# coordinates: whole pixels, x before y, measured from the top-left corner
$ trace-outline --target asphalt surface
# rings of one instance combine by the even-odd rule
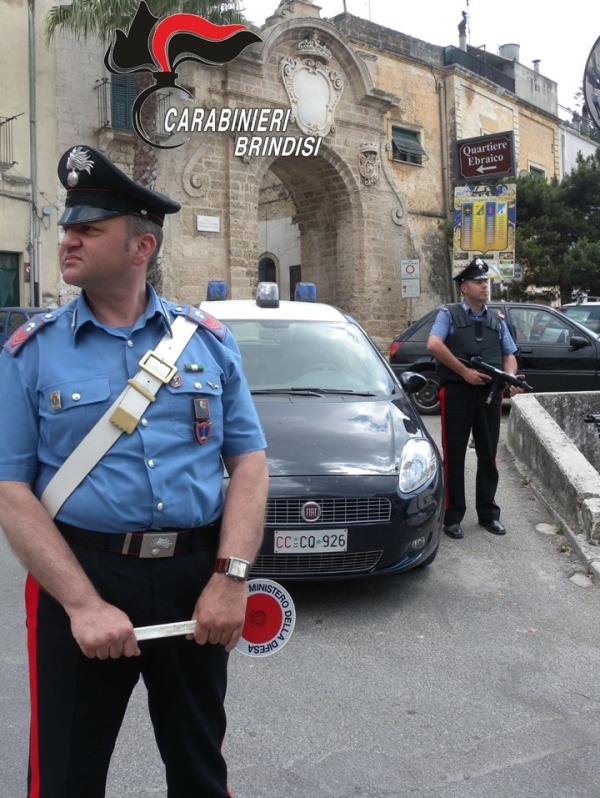
[[[499,538],[478,527],[473,508],[466,515],[463,541],[443,539],[439,557],[428,569],[394,577],[340,583],[288,585],[296,604],[298,622],[289,643],[277,654],[257,660],[232,654],[228,700],[229,728],[225,746],[233,798],[491,798],[589,798],[600,793],[600,758],[596,755],[600,729],[600,645],[598,638],[600,591],[561,536],[553,532],[550,516],[517,472],[502,442],[499,455],[501,483],[497,498],[509,534]],[[28,726],[28,702],[22,602],[23,571],[2,542],[0,546],[0,587],[3,639],[0,651],[0,798],[24,797]],[[164,778],[140,688],[132,699],[111,769],[107,798],[167,798]],[[475,454],[468,452],[468,484],[473,492]],[[434,436],[439,437],[439,418],[425,419]]]

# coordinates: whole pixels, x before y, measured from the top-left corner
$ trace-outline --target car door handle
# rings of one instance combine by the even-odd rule
[[[519,350],[520,353],[525,354],[529,354],[533,352],[533,348],[526,348],[520,347]]]

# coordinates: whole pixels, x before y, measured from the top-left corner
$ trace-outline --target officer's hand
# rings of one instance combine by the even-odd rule
[[[102,659],[137,656],[141,653],[136,640],[131,621],[126,614],[116,607],[98,598],[98,600],[72,611],[70,615],[72,634],[86,657]]]
[[[475,386],[485,385],[487,383],[492,379],[490,375],[485,374],[474,369],[467,369],[467,372],[462,376],[468,384]]]
[[[512,397],[518,394],[523,393],[523,389],[519,387],[512,385],[510,385],[510,397]],[[520,379],[525,379],[525,375],[521,374],[517,374],[516,377]]]
[[[223,574],[213,574],[197,601],[193,616],[196,621],[196,628],[194,634],[187,636],[190,640],[194,639],[198,644],[210,643],[223,645],[227,651],[231,651],[236,645],[241,635],[245,619],[247,595],[247,585],[245,581],[236,581]]]

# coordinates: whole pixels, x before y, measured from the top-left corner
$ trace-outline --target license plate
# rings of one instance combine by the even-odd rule
[[[310,553],[343,552],[347,551],[348,529],[325,530],[319,533],[282,531],[274,531],[274,553]]]

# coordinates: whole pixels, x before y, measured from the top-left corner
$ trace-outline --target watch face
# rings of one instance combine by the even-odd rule
[[[244,579],[246,578],[249,564],[246,561],[238,559],[232,558],[231,557],[227,574],[235,578]]]

